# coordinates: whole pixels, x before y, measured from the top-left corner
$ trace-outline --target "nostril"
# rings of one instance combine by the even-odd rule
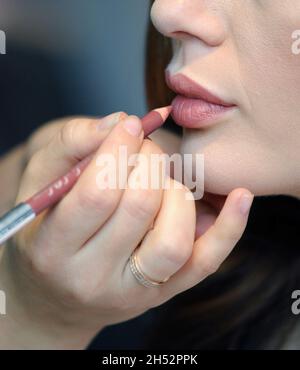
[[[196,37],[191,34],[187,32],[180,31],[170,32],[170,37],[180,40],[185,40],[192,37]]]

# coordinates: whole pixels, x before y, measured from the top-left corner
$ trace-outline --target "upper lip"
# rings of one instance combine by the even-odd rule
[[[171,75],[167,70],[166,72],[166,82],[169,88],[176,93],[184,96],[190,98],[201,99],[213,104],[221,105],[227,107],[231,107],[235,105],[225,101],[219,97],[215,95],[205,88],[188,77],[182,74]]]

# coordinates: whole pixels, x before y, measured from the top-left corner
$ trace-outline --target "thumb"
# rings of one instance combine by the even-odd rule
[[[118,112],[105,117],[101,119],[89,119],[79,118],[71,120],[64,124],[56,133],[49,143],[35,153],[32,157],[24,173],[16,203],[24,201],[59,177],[62,176],[79,162],[97,150],[109,132],[111,128],[117,124],[126,114],[122,112]],[[100,125],[103,129],[99,130]]]

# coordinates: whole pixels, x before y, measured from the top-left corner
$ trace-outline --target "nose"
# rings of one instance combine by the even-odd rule
[[[225,17],[221,15],[223,11],[222,6],[224,0],[156,0],[152,6],[151,13],[152,22],[159,32],[168,37],[183,40],[192,37],[197,38],[207,45],[213,47],[218,46],[223,43],[226,38],[226,24]]]

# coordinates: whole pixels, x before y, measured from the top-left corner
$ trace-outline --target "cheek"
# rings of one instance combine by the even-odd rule
[[[293,54],[291,50],[291,43],[290,32],[286,31],[277,41],[272,44],[276,45],[265,50],[258,50],[255,54],[255,62],[248,64],[248,69],[244,69],[242,79],[245,84],[250,102],[250,110],[243,115],[238,129],[240,133],[244,132],[248,140],[242,140],[244,147],[228,138],[227,142],[232,144],[232,147],[236,153],[232,157],[239,155],[236,159],[238,174],[233,171],[232,175],[241,179],[243,184],[251,184],[256,192],[266,194],[288,192],[291,185],[299,180],[300,147],[299,143],[300,133],[299,119],[300,115],[300,57]],[[222,148],[224,156],[230,148],[220,141],[220,145],[214,144],[216,152]],[[213,159],[213,151],[207,147],[207,155]],[[235,165],[228,160],[229,168]],[[239,165],[240,160],[244,163],[244,167]],[[250,174],[254,179],[247,178]],[[253,169],[256,162],[256,171]],[[248,171],[245,172],[245,167],[248,167]],[[249,137],[254,139],[249,141]]]
[[[247,96],[249,100],[249,111],[244,115],[254,128],[267,145],[272,145],[287,155],[291,147],[297,148],[295,138],[299,138],[300,132],[300,126],[298,122],[300,114],[300,55],[294,55],[292,46],[293,44],[292,34],[297,25],[294,21],[288,22],[286,18],[273,20],[278,27],[275,28],[273,23],[269,24],[259,27],[257,31],[253,30],[254,36],[248,35],[246,44],[239,55],[240,67],[240,78],[246,91]]]
[[[206,132],[197,131],[186,133],[182,148],[183,152],[200,153],[205,154],[205,182],[206,190],[214,193],[227,194],[234,188],[240,186],[247,187],[257,195],[282,194],[290,194],[300,182],[300,147],[299,143],[300,133],[300,55],[293,54],[292,49],[293,40],[291,36],[294,29],[293,25],[280,25],[276,31],[266,32],[272,27],[267,27],[263,38],[260,33],[254,37],[249,36],[239,48],[239,76],[250,104],[242,105],[239,117],[230,122]]]

